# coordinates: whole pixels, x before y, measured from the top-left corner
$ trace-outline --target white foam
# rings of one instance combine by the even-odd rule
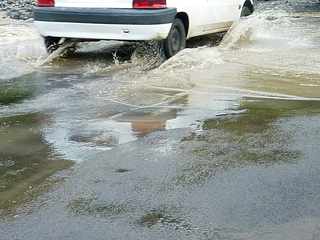
[[[46,56],[46,52],[43,43],[42,39],[34,28],[32,24],[11,23],[8,25],[0,25],[0,36],[1,40],[0,45],[0,73],[1,71],[0,79],[6,79],[16,77],[32,72],[35,67],[41,59]]]

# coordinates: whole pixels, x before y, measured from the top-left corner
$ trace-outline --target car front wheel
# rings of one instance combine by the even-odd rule
[[[186,47],[186,32],[185,27],[183,23],[179,18],[175,19],[172,25],[170,32],[168,36],[164,41],[164,52],[166,57],[169,58],[175,55]]]
[[[246,17],[250,16],[253,12],[253,7],[250,7],[246,5],[244,5],[241,12],[241,17]]]

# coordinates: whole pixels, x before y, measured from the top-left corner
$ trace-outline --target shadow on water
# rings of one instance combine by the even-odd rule
[[[66,74],[57,73],[49,72],[35,72],[31,74],[27,74],[0,82],[0,106],[23,103],[23,101],[32,99],[37,97],[40,95],[48,93],[50,90],[60,88],[66,88],[71,86],[75,82],[82,82],[86,80],[75,74],[71,76]]]
[[[205,121],[203,125],[203,129],[207,130],[212,129],[219,129],[226,130],[230,132],[240,136],[244,136],[250,133],[261,133],[275,126],[272,124],[281,118],[295,116],[301,116],[315,114],[320,114],[320,101],[306,101],[284,100],[268,100],[248,99],[242,101],[241,108],[242,110],[246,110],[246,112],[238,117],[215,119]]]
[[[204,46],[209,47],[213,47],[218,46],[223,39],[225,32],[221,33],[218,33],[207,35],[196,37],[193,38],[188,40],[187,44],[187,48],[191,48],[204,47]]]
[[[23,81],[15,81],[14,79],[10,81],[0,83],[0,105],[11,105],[9,104],[19,103],[26,99],[33,97],[34,93],[34,89],[24,79],[27,80],[27,78],[20,78],[18,79]]]
[[[88,42],[78,43],[74,48],[67,50],[63,53],[52,59],[53,60],[48,62],[52,66],[61,68],[68,68],[72,67],[73,69],[79,67],[83,67],[89,63],[103,63],[107,66],[113,63],[117,60],[123,62],[130,60],[134,48],[132,44],[124,44],[120,42],[115,42],[101,41],[99,42]]]
[[[254,166],[258,165],[267,167],[276,164],[291,163],[295,163],[303,158],[303,153],[293,147],[292,142],[295,129],[287,130],[282,130],[287,118],[315,115],[320,114],[320,102],[316,101],[261,100],[255,99],[246,99],[242,101],[240,108],[247,111],[237,117],[233,116],[210,119],[203,122],[203,131],[199,134],[194,133],[190,136],[183,139],[182,146],[185,149],[191,149],[187,151],[194,156],[194,160],[186,164],[178,175],[177,184],[197,184],[202,183],[222,171],[227,169],[248,166]]]
[[[18,206],[27,201],[35,198],[49,187],[50,181],[45,181],[48,177],[59,171],[70,167],[72,162],[60,159],[53,154],[53,150],[43,139],[41,132],[41,125],[48,120],[43,116],[39,114],[28,114],[24,115],[4,118],[0,118],[0,214],[8,214],[13,212]]]
[[[1,87],[0,90],[0,104],[5,105],[7,105],[21,102],[26,99],[32,97],[32,92],[20,87],[16,88],[14,88],[10,86],[5,86],[7,87]]]

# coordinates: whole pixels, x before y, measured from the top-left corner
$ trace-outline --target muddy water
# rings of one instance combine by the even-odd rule
[[[47,196],[50,207],[4,225],[6,240],[13,236],[30,239],[45,237],[51,232],[51,238],[82,237],[76,222],[95,227],[84,234],[92,239],[101,239],[106,227],[101,218],[108,222],[112,238],[124,240],[124,235],[137,239],[268,239],[317,239],[320,215],[318,205],[319,167],[318,158],[320,99],[320,35],[317,30],[320,23],[320,6],[318,1],[289,0],[261,3],[254,15],[237,23],[220,43],[218,35],[191,42],[191,47],[150,71],[160,60],[153,55],[153,49],[145,56],[140,56],[141,47],[132,59],[121,43],[105,42],[80,44],[77,51],[65,58],[47,58],[40,38],[31,24],[7,23],[1,25],[0,62],[0,210],[7,215],[22,207],[27,207],[51,188],[47,187],[52,176],[78,162],[76,172],[63,188]],[[53,216],[41,224],[41,231],[27,231],[39,216]],[[58,226],[62,234],[53,233],[49,226]],[[114,174],[129,174],[128,178],[120,179]],[[68,228],[59,225],[62,221],[71,223]],[[14,227],[24,225],[17,233]]]
[[[1,174],[0,181],[1,190],[0,201],[0,207],[1,211],[12,210],[19,204],[36,196],[50,183],[45,181],[47,178],[57,171],[69,168],[72,164],[72,162],[61,159],[53,153],[50,146],[43,140],[40,129],[42,123],[47,121],[46,117],[36,113],[11,117],[3,118],[0,121],[1,150],[0,158],[1,166],[0,170]]]

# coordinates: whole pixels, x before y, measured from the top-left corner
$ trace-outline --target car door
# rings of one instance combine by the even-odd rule
[[[210,13],[210,25],[208,26],[209,30],[214,31],[222,30],[224,29],[228,29],[232,24],[235,21],[239,18],[239,0],[207,0],[208,4],[208,10]]]
[[[193,37],[205,34],[206,30],[206,26],[208,23],[208,16],[209,14],[207,10],[208,8],[208,1],[206,0],[199,0],[195,1],[187,0],[167,0],[167,6],[170,8],[176,8],[178,13],[185,13],[188,15],[189,21],[189,27],[188,38]]]

